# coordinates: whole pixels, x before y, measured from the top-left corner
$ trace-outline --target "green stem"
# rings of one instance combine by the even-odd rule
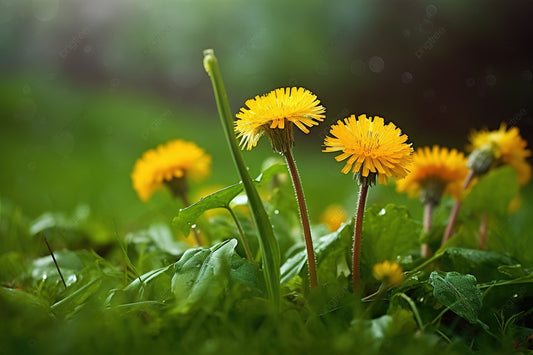
[[[274,235],[271,223],[266,211],[242,158],[239,148],[237,144],[234,129],[234,123],[223,82],[216,57],[213,50],[209,49],[204,51],[204,67],[211,80],[218,111],[225,134],[226,140],[232,154],[233,160],[242,180],[243,185],[247,195],[253,219],[258,229],[259,235],[259,243],[262,257],[263,269],[265,276],[267,290],[270,298],[278,308],[280,301],[280,253],[278,243]]]
[[[308,215],[303,190],[297,168],[290,149],[284,152],[284,154],[291,177],[295,191],[300,214],[301,221],[305,239],[308,263],[310,283],[311,289],[317,286],[316,262],[310,228]]]
[[[355,221],[354,236],[353,256],[352,265],[352,269],[353,285],[354,293],[356,293],[358,286],[360,275],[360,264],[361,242],[362,229],[363,221],[364,211],[368,189],[369,185],[364,183],[360,187],[358,202]]]
[[[422,330],[424,329],[424,325],[422,321],[419,313],[415,303],[411,298],[404,293],[399,293],[394,296],[398,296],[404,299],[409,305],[411,309],[412,310],[419,328]]]
[[[250,262],[254,262],[254,260],[250,249],[245,237],[241,224],[238,219],[233,210],[232,210],[229,206],[225,208],[228,210],[236,225],[241,238],[241,241],[245,250],[247,257]]]

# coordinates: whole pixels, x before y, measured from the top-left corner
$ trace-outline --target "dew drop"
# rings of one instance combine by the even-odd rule
[[[496,77],[494,75],[490,74],[485,77],[486,84],[490,86],[494,86],[496,83]]]
[[[513,297],[513,298],[517,298],[520,296],[518,294],[514,294]]]
[[[275,211],[274,209],[274,214],[278,215],[280,212],[280,211],[276,209]]]
[[[435,5],[431,4],[426,7],[426,13],[428,17],[432,17],[436,15],[438,11],[438,9]]]
[[[374,56],[369,59],[368,64],[370,70],[375,73],[381,73],[384,69],[384,59],[378,56]]]
[[[195,228],[198,226],[196,224],[192,224],[191,227],[191,228]]]
[[[401,76],[401,79],[402,83],[406,84],[410,84],[413,80],[413,76],[412,73],[408,72],[404,72]]]
[[[379,211],[378,215],[381,216],[385,215],[386,214],[386,210],[383,208]]]

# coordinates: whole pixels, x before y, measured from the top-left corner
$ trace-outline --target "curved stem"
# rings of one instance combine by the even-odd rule
[[[360,276],[360,264],[361,242],[361,238],[363,221],[364,211],[368,189],[368,184],[363,184],[360,188],[355,221],[354,236],[353,256],[352,269],[353,285],[354,293],[356,293]]]
[[[299,209],[306,247],[308,262],[310,283],[311,289],[317,286],[316,264],[309,222],[308,212],[306,207],[304,194],[297,168],[290,149],[284,152],[284,154],[286,161],[292,180],[295,191]]]
[[[226,208],[229,212],[235,223],[239,232],[247,257],[249,261],[254,262],[254,260],[248,244],[245,237],[241,224],[238,219],[233,210],[228,206]]]
[[[238,172],[242,180],[248,199],[252,216],[259,233],[259,242],[267,290],[270,298],[278,309],[280,300],[280,256],[279,245],[274,235],[272,225],[242,157],[236,139],[234,129],[234,123],[225,88],[214,51],[209,49],[204,51],[204,67],[211,80],[218,111],[227,142],[234,162]]]
[[[432,217],[434,204],[433,201],[429,200],[424,206],[424,215],[423,224],[424,232],[426,235],[430,233],[432,225]],[[423,243],[421,247],[421,253],[422,257],[426,259],[427,258],[429,257],[430,253],[429,245],[427,243]]]
[[[448,239],[450,238],[453,233],[454,226],[456,222],[462,203],[460,200],[456,200],[456,202],[451,212],[450,216],[442,241],[441,246],[445,244]],[[470,171],[464,182],[463,189],[467,189],[475,175],[474,171],[470,169]]]

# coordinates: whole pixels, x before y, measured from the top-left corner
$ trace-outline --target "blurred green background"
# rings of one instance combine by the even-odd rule
[[[58,0],[25,1],[5,0],[0,2],[0,197],[20,206],[31,218],[47,211],[72,211],[80,204],[88,204],[94,217],[123,231],[144,226],[157,219],[170,221],[180,206],[165,191],[156,193],[147,204],[140,202],[131,186],[130,174],[135,161],[146,150],[177,137],[194,141],[213,156],[212,176],[201,186],[193,185],[193,195],[208,186],[224,186],[239,181],[222,135],[210,84],[202,65],[202,49],[213,48],[218,57],[233,111],[237,112],[246,99],[282,86],[304,86],[318,96],[327,110],[327,120],[306,136],[297,132],[295,152],[313,220],[329,203],[340,203],[354,210],[356,191],[352,178],[341,174],[342,164],[334,162],[333,155],[321,153],[321,146],[330,124],[351,114],[381,115],[400,126],[416,147],[435,143],[463,149],[470,129],[497,128],[502,120],[519,127],[523,135],[532,143],[532,111],[533,59],[531,42],[533,1],[334,1],[222,1],[162,0],[158,1]],[[274,155],[264,138],[255,150],[243,153],[253,175],[258,175],[263,160]]]

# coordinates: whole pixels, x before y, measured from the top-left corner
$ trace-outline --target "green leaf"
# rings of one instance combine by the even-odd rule
[[[433,294],[436,299],[444,305],[448,307],[458,315],[464,318],[473,324],[480,324],[486,329],[489,327],[481,321],[478,316],[482,306],[482,292],[476,287],[477,279],[472,275],[466,274],[466,275],[455,272],[449,272],[444,274],[444,278],[439,272],[433,271],[429,278],[429,282],[433,287]]]
[[[477,183],[473,186],[471,191],[465,198],[463,202],[463,208],[465,211],[470,210],[476,212],[487,212],[498,215],[502,215],[507,213],[509,204],[514,197],[518,194],[519,187],[515,170],[509,166],[505,166],[491,171],[486,175],[481,177]]]
[[[317,271],[319,282],[328,282],[337,279],[337,277],[342,275],[346,276],[351,273],[348,263],[351,253],[351,247],[353,231],[353,219],[334,232],[319,238],[314,244],[317,261]],[[281,282],[286,283],[301,272],[307,261],[307,254],[305,248],[292,256],[281,266]]]
[[[406,207],[393,205],[390,204],[381,209],[375,206],[369,207],[365,212],[363,223],[363,227],[361,245],[361,272],[363,277],[370,277],[370,271],[374,264],[387,260],[395,261],[401,256],[419,248],[419,239],[421,227],[419,223],[410,217]]]
[[[190,233],[191,227],[195,224],[197,219],[207,210],[218,208],[228,208],[231,201],[243,191],[243,184],[241,182],[234,185],[222,189],[202,198],[197,202],[185,208],[181,209],[178,214],[173,220],[173,224],[182,233],[186,236]],[[287,173],[287,167],[283,164],[273,164],[263,171],[254,182],[259,186],[262,186],[272,180],[276,174]]]
[[[451,247],[444,250],[439,260],[439,264],[442,270],[447,271],[455,271],[466,274],[473,274],[479,282],[484,282],[492,280],[504,279],[504,275],[498,271],[498,267],[502,265],[515,265],[519,262],[510,256],[490,251],[483,251],[475,249],[469,249],[463,248]]]
[[[59,301],[51,306],[51,311],[55,314],[64,316],[71,312],[75,311],[77,307],[81,305],[91,296],[96,293],[102,283],[102,279],[95,279],[74,292],[65,298]]]
[[[224,295],[233,282],[240,282],[253,288],[257,288],[260,278],[257,266],[239,257],[235,251],[237,240],[231,239],[216,245],[209,249],[196,248],[188,250],[175,265],[175,272],[171,282],[171,288],[176,298],[175,312],[184,313],[197,308],[212,310]]]
[[[242,192],[243,188],[242,183],[238,183],[211,194],[203,198],[191,206],[181,209],[178,214],[173,220],[173,225],[177,227],[185,236],[188,236],[189,232],[196,221],[205,211],[216,208],[227,208],[229,204],[236,196]]]
[[[174,264],[168,266],[152,270],[135,279],[127,286],[120,290],[113,290],[110,294],[105,303],[108,306],[118,306],[122,304],[126,304],[145,301],[154,301],[163,302],[168,300],[173,297],[170,287],[171,281],[174,274]]]
[[[147,229],[127,234],[125,238],[126,246],[125,253],[126,263],[130,258],[131,264],[129,267],[141,273],[167,265],[176,261],[189,247],[185,242],[180,241],[176,241],[171,229],[162,223],[152,225]]]

